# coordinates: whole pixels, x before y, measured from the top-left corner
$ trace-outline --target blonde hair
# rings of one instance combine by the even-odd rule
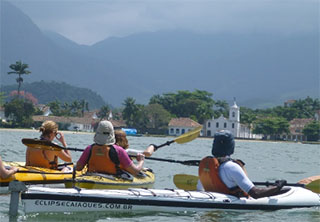
[[[115,133],[116,144],[120,146],[125,149],[127,149],[129,146],[128,141],[126,137],[126,133],[122,130],[116,130]]]
[[[42,132],[42,136],[46,136],[54,132],[57,132],[58,131],[58,127],[57,123],[56,123],[53,121],[48,120],[48,121],[43,122],[40,128],[39,129],[40,132]]]

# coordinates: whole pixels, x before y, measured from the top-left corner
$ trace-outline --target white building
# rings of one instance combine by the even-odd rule
[[[204,132],[204,136],[212,137],[217,131],[224,130],[229,130],[235,137],[240,138],[262,138],[262,136],[260,135],[252,134],[251,130],[249,127],[245,125],[240,123],[240,107],[238,107],[235,101],[234,102],[233,106],[230,107],[229,112],[229,119],[225,118],[222,114],[218,119],[214,119],[214,117],[210,120],[205,121],[203,130]]]
[[[171,119],[168,125],[168,134],[171,136],[179,136],[192,130],[202,125],[193,120],[189,118],[185,118],[181,117],[182,118],[175,118]]]

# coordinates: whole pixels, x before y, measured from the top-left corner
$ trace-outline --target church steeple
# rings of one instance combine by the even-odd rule
[[[234,102],[233,106],[230,107],[229,112],[229,120],[233,121],[240,122],[240,107],[238,107],[236,103],[236,99],[234,96]]]

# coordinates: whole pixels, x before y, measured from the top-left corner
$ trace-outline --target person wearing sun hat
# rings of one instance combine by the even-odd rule
[[[201,160],[199,167],[199,174],[200,182],[198,185],[198,189],[202,188],[206,191],[218,192],[238,196],[250,196],[254,198],[258,198],[270,196],[277,194],[282,188],[286,184],[286,180],[279,180],[272,186],[265,188],[256,187],[248,177],[244,168],[244,163],[240,160],[232,159],[230,156],[234,153],[235,145],[234,137],[230,131],[226,130],[223,130],[215,133],[212,148],[212,156],[208,156]]]
[[[123,148],[115,144],[115,135],[113,126],[111,122],[106,120],[104,120],[99,122],[96,132],[93,139],[94,140],[94,144],[88,146],[83,152],[76,165],[76,170],[82,170],[87,164],[88,172],[92,172],[110,174],[116,175],[121,174],[121,170],[125,170],[133,175],[137,175],[143,168],[144,160],[144,154],[138,154],[137,157],[138,164],[136,166]]]

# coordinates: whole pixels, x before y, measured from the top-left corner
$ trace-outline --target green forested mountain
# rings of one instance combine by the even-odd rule
[[[71,102],[77,100],[81,100],[83,99],[88,102],[90,110],[98,108],[106,104],[102,97],[92,90],[91,89],[76,87],[63,82],[59,82],[51,81],[52,82],[38,81],[40,82],[23,83],[21,87],[21,91],[26,91],[24,92],[30,93],[37,99],[39,104],[46,104],[54,100],[58,100],[62,103],[67,102]],[[10,99],[10,92],[17,90],[17,84],[12,85],[1,86],[1,91],[4,92],[8,99]]]

